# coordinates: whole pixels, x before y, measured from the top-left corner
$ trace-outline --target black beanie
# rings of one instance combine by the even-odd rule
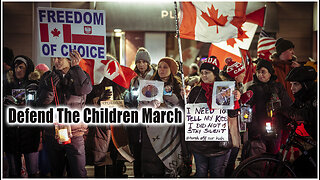
[[[151,58],[149,52],[147,51],[148,50],[142,47],[140,47],[137,51],[135,61],[136,64],[138,60],[143,60],[147,62],[148,62],[149,65],[151,62]]]
[[[8,48],[9,47],[4,47],[3,50],[3,61],[8,65],[11,67],[13,67],[14,54],[13,53],[12,49]]]
[[[275,47],[276,45],[276,51],[278,55],[282,55],[280,54],[287,50],[291,48],[294,48],[294,44],[291,41],[283,39],[284,38],[279,38],[276,42]]]
[[[259,59],[258,65],[257,63],[256,70],[262,69],[260,68],[265,67],[269,72],[269,73],[273,75],[275,72],[274,68],[273,67],[271,62],[266,60],[261,59],[260,61]]]
[[[214,56],[210,56],[210,57],[205,59],[203,63],[202,63],[200,67],[200,72],[203,69],[205,69],[213,72],[216,77],[219,77],[219,63],[218,59]]]

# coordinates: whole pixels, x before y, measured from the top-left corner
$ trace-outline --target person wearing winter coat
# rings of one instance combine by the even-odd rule
[[[235,105],[234,110],[228,110],[229,125],[230,133],[232,138],[233,146],[231,150],[227,165],[225,172],[225,177],[230,177],[235,167],[235,163],[238,153],[240,149],[241,142],[241,138],[239,129],[238,120],[238,115],[240,112],[240,106],[243,102],[235,101]],[[220,73],[220,77],[225,81],[235,81],[235,85],[236,91],[238,95],[243,94],[241,99],[244,99],[245,93],[244,95],[242,83],[245,77],[245,68],[241,63],[235,62],[230,58],[226,58],[225,60],[226,64],[222,71]],[[247,97],[246,101],[249,100]]]
[[[137,76],[131,80],[131,83],[129,89],[126,93],[125,98],[125,106],[129,108],[136,108],[138,107],[138,103],[137,99],[138,95],[138,90],[140,85],[139,81],[142,80],[150,80],[153,76],[156,71],[150,64],[151,62],[151,58],[149,53],[148,50],[143,47],[141,47],[137,50],[135,60],[135,66],[134,70],[137,74]],[[138,126],[133,126],[127,127],[128,135],[129,137],[130,149],[135,159],[133,163],[134,167],[134,177],[138,178],[142,177],[141,166],[141,127],[137,125]]]
[[[54,62],[54,66],[52,71],[49,71],[44,74],[40,81],[38,92],[37,104],[39,107],[64,105],[74,109],[80,109],[84,107],[86,100],[86,96],[92,91],[92,84],[89,75],[80,68],[79,63],[82,58],[77,50],[73,50],[70,53],[70,58],[58,57],[53,58]],[[69,177],[86,177],[87,175],[85,167],[85,151],[83,134],[87,130],[87,126],[82,123],[73,125],[70,125],[71,133],[70,137],[71,143],[64,144],[58,143],[59,139],[59,135],[55,133],[55,126],[45,127],[45,140],[48,146],[51,165],[51,177],[63,177],[66,164]],[[60,128],[61,126],[57,124],[56,128]]]
[[[290,89],[291,86],[290,86],[289,82],[285,81],[286,76],[293,67],[297,67],[301,66],[298,62],[296,57],[294,54],[294,44],[289,40],[287,40],[283,38],[279,38],[276,42],[275,47],[276,45],[276,52],[271,55],[272,62],[274,69],[276,77],[277,75],[277,79],[276,81],[281,83],[283,85],[291,99],[294,100],[294,98],[292,93]]]
[[[294,103],[290,107],[286,109],[282,109],[279,113],[289,119],[292,119],[300,123],[302,122],[305,130],[309,136],[311,136],[314,141],[317,142],[317,129],[318,125],[317,112],[318,108],[317,107],[317,84],[315,81],[317,78],[317,73],[313,67],[307,66],[303,66],[294,68],[290,71],[286,77],[286,79],[291,85],[291,89],[295,99]],[[294,162],[293,166],[297,177],[308,177],[313,178],[317,177],[317,167],[312,165],[306,155],[302,154],[303,155],[299,157]],[[315,162],[316,164],[317,156],[317,146],[307,150]]]
[[[208,177],[208,171],[211,177],[224,177],[225,175],[226,162],[228,161],[229,156],[232,145],[225,146],[218,141],[188,141],[187,144],[188,148],[192,153],[195,159],[196,171],[195,177]],[[188,97],[188,103],[207,103],[208,107],[212,109],[211,105],[212,103],[212,97],[214,82],[221,81],[219,74],[219,61],[215,56],[211,56],[202,63],[200,67],[200,73],[201,81],[200,85],[194,87],[191,91]],[[229,137],[230,139],[230,132]]]
[[[277,77],[274,69],[271,62],[261,59],[258,63],[256,67],[256,73],[254,76],[254,83],[247,89],[253,91],[253,96],[248,103],[252,108],[252,123],[247,123],[248,129],[248,140],[262,140],[266,147],[266,151],[270,153],[276,153],[280,148],[280,144],[281,136],[283,128],[282,124],[283,119],[275,118],[274,114],[279,108],[284,107],[289,107],[292,103],[292,101],[288,95],[288,93],[280,82],[276,82]],[[268,134],[266,130],[266,122],[272,122],[273,130],[274,134]]]
[[[28,177],[34,177],[38,176],[38,157],[39,155],[38,150],[40,142],[40,127],[22,126],[8,126],[6,122],[4,122],[4,139],[4,151],[6,154],[9,166],[9,177],[21,177],[21,170],[22,164],[21,160],[22,154],[24,155]],[[5,109],[10,105],[21,107],[33,105],[32,101],[27,101],[27,93],[36,90],[38,86],[37,83],[28,79],[28,75],[34,70],[34,66],[33,62],[30,58],[26,56],[21,55],[14,58],[13,67],[14,67],[13,74],[13,82],[4,81],[4,107]],[[4,120],[7,120],[6,114],[4,109]]]
[[[318,124],[317,119],[317,85],[315,81],[317,78],[317,73],[313,67],[307,66],[297,67],[292,69],[288,74],[286,78],[286,81],[290,82],[291,86],[292,93],[294,94],[295,100],[292,105],[288,108],[284,109],[283,107],[281,110],[281,114],[286,116],[287,118],[291,118],[299,122],[302,122],[307,133],[315,140],[317,140],[317,128]]]
[[[141,128],[141,155],[142,171],[143,177],[178,177],[179,173],[178,170],[183,162],[183,154],[184,150],[182,146],[183,137],[182,134],[183,129],[182,126],[169,125],[155,126],[150,125]],[[164,88],[171,87],[172,91],[171,95],[163,95],[163,103],[160,103],[157,99],[150,102],[139,102],[139,108],[146,105],[156,108],[164,108],[183,107],[183,100],[181,96],[181,88],[182,83],[180,78],[176,75],[178,70],[178,66],[175,60],[169,57],[165,57],[159,60],[157,72],[151,80],[155,80],[164,82]]]

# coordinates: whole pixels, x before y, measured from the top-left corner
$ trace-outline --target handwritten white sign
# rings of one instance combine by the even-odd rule
[[[227,110],[222,109],[210,110],[205,102],[198,104],[186,104],[185,115],[185,140],[188,141],[228,141],[228,119]]]

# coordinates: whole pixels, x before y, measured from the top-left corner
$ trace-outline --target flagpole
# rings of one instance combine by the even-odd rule
[[[187,104],[186,95],[185,83],[184,79],[183,66],[182,55],[181,41],[179,31],[179,25],[178,16],[177,3],[178,2],[174,1],[175,7],[175,12],[176,28],[176,33],[178,41],[179,58],[179,68],[181,72],[182,85],[183,89],[184,99],[184,104]]]

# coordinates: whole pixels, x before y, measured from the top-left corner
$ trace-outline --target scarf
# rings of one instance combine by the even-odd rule
[[[205,96],[207,100],[207,104],[210,110],[212,110],[212,106],[211,108],[212,102],[212,97],[213,87],[213,83],[208,84],[203,82],[201,82],[201,86],[203,90],[204,89],[206,93],[205,92]]]

